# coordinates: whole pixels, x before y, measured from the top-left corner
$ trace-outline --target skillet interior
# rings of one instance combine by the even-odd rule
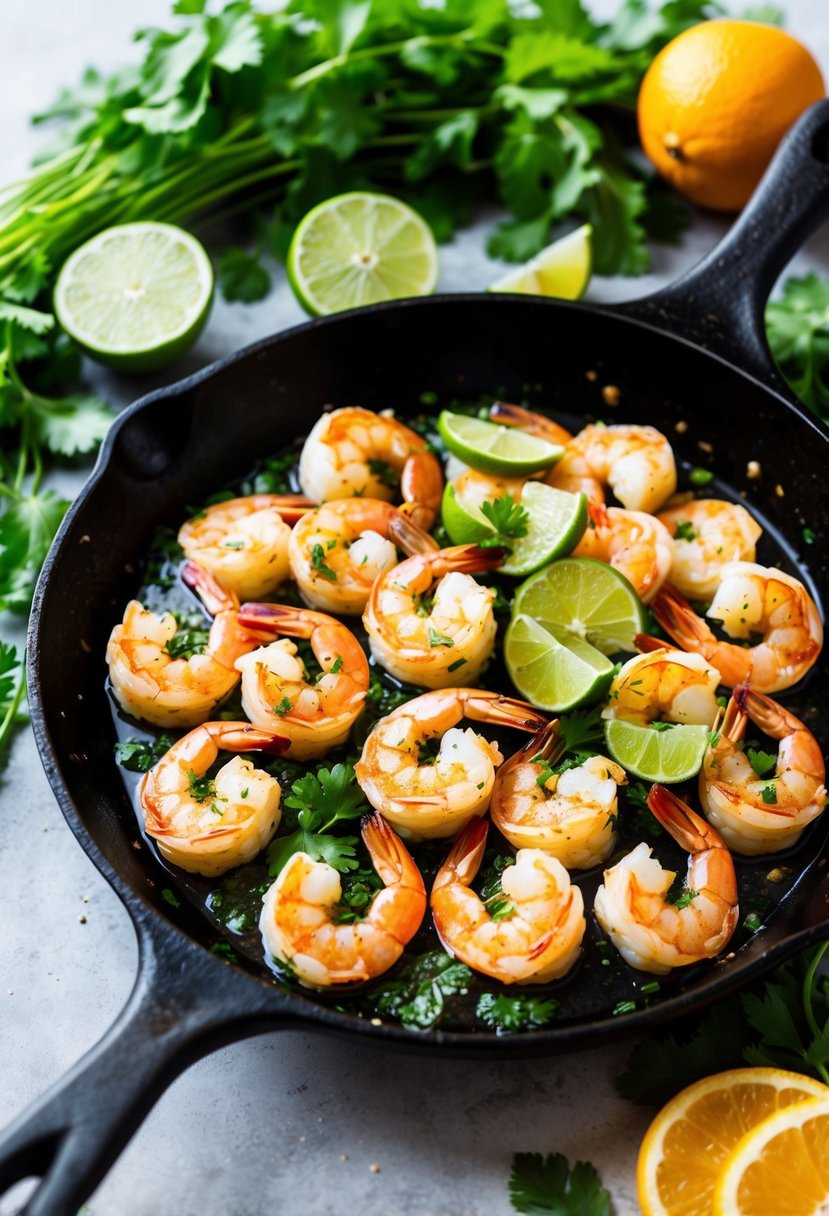
[[[193,939],[208,947],[216,938],[208,923],[186,906],[175,913],[160,897],[170,878],[140,841],[131,807],[112,755],[113,732],[102,680],[102,656],[110,627],[138,582],[131,561],[143,552],[155,525],[180,519],[188,505],[249,470],[258,455],[271,453],[308,430],[323,404],[393,407],[403,415],[419,412],[422,392],[470,399],[493,392],[569,415],[653,424],[669,434],[680,462],[710,465],[730,495],[743,493],[767,530],[784,537],[791,568],[809,581],[820,603],[829,582],[821,532],[829,501],[824,471],[829,447],[824,431],[745,376],[682,342],[613,313],[555,302],[474,296],[382,306],[283,334],[132,407],[103,452],[97,474],[66,524],[41,592],[34,655],[43,719],[40,741],[48,735],[65,789],[62,804],[76,833],[98,863],[97,849],[137,897],[175,920]],[[656,1000],[649,1010],[608,1021],[606,1031],[617,1033],[683,1010],[757,966],[767,945],[808,923],[816,903],[795,893],[736,959],[683,980],[683,994]],[[810,701],[811,723],[819,738],[829,737],[829,713],[820,701],[825,663],[812,672],[797,705]],[[532,1035],[533,1045],[580,1038],[590,1022],[591,1037],[601,1026],[587,1009],[568,1024]],[[821,825],[787,863],[799,872],[821,862],[825,830]],[[605,383],[621,389],[619,405],[610,412],[600,394]],[[759,482],[745,477],[750,459],[763,467]],[[805,526],[818,534],[817,544],[799,546]],[[711,458],[700,452],[699,441],[714,444]],[[290,998],[313,1010],[312,996]],[[805,885],[816,891],[821,876],[812,874]],[[675,432],[677,419],[688,421],[687,432]]]

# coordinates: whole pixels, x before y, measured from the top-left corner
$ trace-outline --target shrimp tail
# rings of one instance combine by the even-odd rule
[[[723,716],[720,728],[723,734],[731,741],[735,743],[739,742],[744,736],[748,720],[748,716],[745,710],[744,695],[748,690],[748,685],[743,684],[736,687],[733,691]],[[714,731],[718,731],[718,725],[715,721]]]
[[[361,823],[361,833],[363,841],[370,855],[373,867],[385,885],[401,884],[421,891],[425,895],[425,887],[419,869],[400,838],[378,812],[374,812],[363,816]]]
[[[799,730],[808,731],[803,722],[787,709],[766,695],[753,691],[747,683],[735,687],[732,699],[736,700],[742,713],[746,716],[768,736],[776,740],[781,740]]]
[[[484,690],[462,689],[459,697],[464,707],[465,716],[473,720],[511,727],[536,733],[549,725],[545,716],[529,703],[510,697]]]
[[[669,789],[659,784],[654,784],[647,797],[647,805],[659,823],[687,853],[693,854],[717,847],[725,848],[725,844],[717,831],[704,819],[690,808]]]
[[[442,467],[433,452],[424,450],[412,453],[407,459],[401,472],[400,489],[404,502],[399,509],[422,529],[431,529],[440,506],[444,481]]]
[[[439,547],[435,539],[416,522],[409,514],[403,513],[402,509],[390,521],[388,527],[389,539],[409,556],[437,551]]]
[[[529,740],[517,755],[522,763],[529,761],[543,760],[550,764],[555,764],[564,751],[565,745],[559,730],[559,719],[554,719],[549,722],[535,735]]]
[[[708,626],[693,610],[691,606],[680,594],[670,587],[664,587],[658,593],[651,603],[650,608],[659,624],[682,649],[688,651],[699,651],[707,658],[706,651],[714,638]]]
[[[452,572],[460,572],[470,574],[485,572],[496,569],[509,554],[509,550],[501,546],[486,547],[475,544],[467,544],[452,547],[442,550],[433,565],[433,571],[436,578]]]
[[[456,838],[451,849],[433,882],[433,891],[458,883],[468,887],[474,879],[480,867],[484,854],[489,827],[486,821],[476,816],[461,831]]]
[[[210,615],[215,617],[221,611],[238,609],[239,603],[235,594],[221,585],[213,574],[193,560],[187,560],[181,570],[181,578],[187,586],[196,592]]]
[[[216,746],[224,750],[238,752],[259,751],[275,755],[282,754],[290,747],[291,740],[245,722],[225,722],[205,723],[204,728],[214,739]]]
[[[543,415],[511,403],[497,401],[490,408],[489,415],[491,420],[502,425],[519,428],[555,444],[565,444],[573,438],[571,433],[552,420]]]
[[[662,650],[668,651],[677,649],[669,639],[662,639],[646,634],[639,633],[634,636],[634,644],[641,653],[649,653]]]
[[[302,495],[291,494],[272,496],[271,500],[283,521],[292,527],[302,518],[311,511],[316,510],[318,504],[313,500]]]
[[[239,622],[244,628],[276,633],[286,636],[309,638],[319,624],[331,619],[312,611],[294,606],[266,603],[246,603],[241,606],[239,613]]]

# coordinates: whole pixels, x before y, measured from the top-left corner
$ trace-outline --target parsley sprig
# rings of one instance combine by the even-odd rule
[[[17,725],[27,720],[27,715],[21,711],[21,704],[25,695],[26,685],[22,658],[18,657],[17,647],[0,641],[0,770],[7,764],[9,749],[14,730]]]
[[[480,543],[482,547],[503,547],[511,550],[511,541],[527,535],[529,523],[529,512],[519,503],[514,500],[511,493],[491,501],[486,501],[480,507],[481,512],[491,525],[494,531],[493,536],[488,536]]]
[[[610,1194],[604,1187],[594,1166],[588,1162],[576,1162],[571,1168],[567,1159],[561,1154],[517,1153],[514,1157],[509,1183],[509,1192],[512,1205],[516,1210],[529,1216],[610,1216]]]
[[[286,809],[298,812],[295,817],[296,828],[287,835],[275,837],[267,850],[267,859],[271,876],[276,877],[293,854],[302,850],[314,859],[326,862],[342,873],[359,869],[356,854],[357,837],[332,834],[332,830],[339,822],[357,819],[370,809],[357,782],[353,766],[339,763],[330,769],[323,767],[294,781],[284,803]]]

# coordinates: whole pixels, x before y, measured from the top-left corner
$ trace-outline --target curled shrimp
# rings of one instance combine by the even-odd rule
[[[603,884],[595,894],[594,913],[603,929],[630,967],[660,975],[675,967],[689,965],[717,955],[729,941],[737,925],[739,914],[736,877],[732,857],[719,833],[664,786],[654,785],[646,801],[659,822],[689,855],[685,892],[675,903],[666,898],[677,874],[663,868],[643,841],[612,868],[605,871]]]
[[[671,571],[672,555],[671,537],[666,527],[655,517],[643,512],[605,506],[599,503],[589,502],[589,524],[572,555],[578,557],[590,557],[608,563],[627,578],[643,601],[647,603],[654,597]]]
[[[397,549],[389,536],[390,523],[402,513],[385,500],[366,498],[348,498],[325,503],[298,523],[291,534],[289,548],[291,570],[303,596],[314,607],[326,611],[350,615],[361,614],[365,608],[373,583],[378,576],[398,563]]]
[[[319,988],[364,981],[380,976],[399,959],[404,948],[420,927],[426,909],[426,895],[422,875],[400,839],[378,815],[364,817],[360,831],[374,867],[385,886],[375,895],[361,919],[350,923],[337,923],[334,914],[342,896],[341,877],[333,867],[300,851],[292,855],[266,894],[259,926],[268,952],[273,958],[290,964],[303,986]]]
[[[357,779],[369,802],[407,839],[415,840],[451,836],[470,819],[484,814],[489,804],[497,765],[503,760],[499,748],[469,728],[461,730],[458,725],[464,718],[538,732],[546,719],[529,704],[492,692],[462,688],[452,688],[426,693],[404,704],[378,722],[364,744],[362,755],[355,767]],[[423,753],[439,739],[439,751],[428,757]]]
[[[604,718],[619,718],[644,727],[659,720],[683,724],[712,725],[718,711],[716,694],[721,675],[700,655],[662,646],[647,653],[635,656],[624,664],[615,677],[611,686],[608,703],[602,714]],[[637,645],[647,640],[637,636]]]
[[[697,600],[710,600],[715,594],[720,583],[724,567],[734,561],[754,562],[756,542],[762,534],[762,528],[742,505],[714,499],[699,499],[662,510],[657,517],[668,529],[672,539],[671,584],[684,595]]]
[[[827,801],[824,758],[816,739],[804,724],[787,709],[766,696],[741,685],[734,690],[719,731],[706,754],[699,779],[700,798],[711,823],[718,829],[726,843],[736,852],[751,855],[775,852],[795,843],[807,825],[823,812]],[[740,745],[749,719],[779,745],[774,775],[759,777]]]
[[[471,887],[484,855],[488,823],[475,819],[462,830],[434,880],[430,901],[435,927],[446,950],[473,969],[507,984],[530,984],[548,982],[566,974],[577,960],[586,927],[582,891],[571,884],[567,871],[558,859],[539,849],[523,848],[518,851],[514,865],[506,866],[501,875],[501,899],[497,919]]]
[[[238,599],[221,586],[209,572],[188,561],[181,570],[184,581],[196,591],[213,617],[204,652],[178,658],[174,641],[179,627],[172,612],[157,614],[133,599],[127,606],[122,622],[113,628],[108,642],[106,654],[113,693],[120,706],[129,714],[158,726],[187,728],[206,721],[231,693],[238,682],[239,676],[234,665],[240,657],[257,646],[260,640],[242,627],[238,619]]]
[[[285,751],[288,740],[244,722],[206,722],[179,739],[141,781],[138,797],[148,835],[154,838],[162,855],[170,862],[187,871],[213,877],[252,860],[270,840],[279,824],[281,791],[278,781],[238,755],[222,766],[211,781],[204,777],[222,750],[236,752],[261,751],[279,754]]]
[[[316,758],[344,741],[352,725],[362,711],[370,680],[368,664],[364,651],[349,629],[331,617],[308,609],[268,604],[245,604],[240,611],[239,619],[247,628],[286,636],[239,658],[237,668],[242,674],[242,707],[255,725],[283,734],[290,740],[289,757],[300,760]],[[323,672],[312,685],[308,680],[303,662],[291,637],[307,639]]]
[[[394,480],[398,478],[403,502],[402,509],[424,528],[431,528],[439,509],[443,485],[441,466],[425,439],[396,419],[363,408],[347,407],[323,414],[309,433],[302,450],[299,466],[299,479],[303,492],[317,502],[360,496],[391,500],[394,492]]]
[[[413,551],[419,544],[421,549],[377,577],[371,591],[363,618],[373,658],[398,679],[428,688],[474,684],[492,654],[496,632],[493,610],[495,591],[478,583],[470,574],[495,569],[504,556],[504,549],[464,545],[436,551],[428,538],[421,543],[409,520],[403,519],[391,523],[390,534],[404,550]]]
[[[514,847],[541,849],[555,857],[568,869],[585,869],[605,861],[614,845],[618,786],[627,783],[627,776],[621,766],[598,754],[558,773],[553,770],[562,753],[558,722],[553,721],[501,766],[496,774],[490,804],[490,815],[494,824]]]
[[[700,653],[720,671],[723,683],[732,688],[743,682],[762,692],[781,691],[793,685],[813,666],[822,648],[823,627],[816,605],[802,583],[784,572],[747,562],[732,562],[724,568],[720,585],[705,615],[719,622],[730,638],[749,639],[754,633],[763,635],[760,644],[746,646],[719,640],[709,627],[680,595],[669,588],[663,588],[651,603],[654,616],[665,631],[682,649]]]
[[[297,495],[256,494],[213,504],[183,524],[178,535],[178,540],[187,557],[209,571],[222,585],[241,599],[257,599],[269,594],[289,576],[288,548],[292,525],[314,506],[314,502]]]

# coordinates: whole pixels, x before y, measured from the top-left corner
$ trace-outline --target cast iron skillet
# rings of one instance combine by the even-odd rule
[[[721,245],[695,270],[662,293],[615,309],[516,297],[458,295],[380,306],[309,323],[267,339],[135,404],[114,423],[92,477],[63,524],[37,588],[30,635],[30,697],[35,734],[45,768],[70,828],[131,913],[139,944],[139,974],[128,1004],[104,1039],[0,1140],[0,1191],[30,1174],[44,1178],[25,1210],[32,1216],[76,1213],[166,1086],[192,1061],[230,1040],[283,1027],[311,1027],[379,1040],[391,1046],[474,1057],[557,1052],[643,1031],[708,1003],[825,934],[829,894],[824,833],[812,847],[810,867],[762,931],[730,961],[714,966],[662,1002],[623,1018],[590,1020],[501,1039],[489,1032],[414,1032],[336,1012],[307,994],[285,992],[254,968],[229,967],[207,951],[212,932],[192,908],[175,912],[159,898],[165,872],[147,848],[132,848],[138,832],[112,752],[112,729],[101,673],[106,636],[135,584],[127,564],[142,552],[156,523],[174,521],[213,488],[247,472],[256,453],[273,451],[309,428],[324,402],[415,412],[424,389],[472,396],[495,391],[581,416],[600,412],[599,387],[584,376],[590,368],[621,389],[618,419],[652,424],[670,433],[680,460],[698,464],[700,437],[715,443],[713,466],[719,480],[743,490],[770,530],[791,538],[829,518],[829,434],[794,401],[774,369],[763,337],[763,306],[779,272],[800,244],[829,214],[829,101],[814,106],[789,134],[753,200]],[[829,553],[815,544],[807,574],[819,600],[829,594]],[[762,481],[745,480],[749,460],[762,463]],[[690,422],[685,435],[673,431],[679,416]],[[823,710],[822,737],[829,738],[829,715]],[[821,687],[826,665],[810,677]]]

